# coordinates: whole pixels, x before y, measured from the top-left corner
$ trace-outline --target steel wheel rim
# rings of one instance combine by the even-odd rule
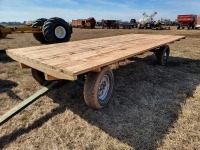
[[[61,26],[57,26],[55,29],[55,36],[60,39],[62,39],[66,36],[66,32],[65,28]]]
[[[163,57],[164,62],[165,61],[165,59],[166,61],[168,56],[166,51],[165,50]]]
[[[101,103],[105,103],[105,100],[109,92],[110,86],[110,79],[108,75],[104,75],[101,79],[100,81],[98,93],[98,98]]]

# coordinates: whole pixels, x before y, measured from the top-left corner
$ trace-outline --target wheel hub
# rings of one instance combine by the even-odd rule
[[[100,102],[104,102],[106,97],[107,97],[109,89],[110,89],[110,80],[108,76],[109,75],[104,75],[101,79],[98,92],[98,97],[100,101]]]
[[[163,59],[166,60],[167,58],[167,52],[164,52]]]
[[[60,39],[62,39],[66,36],[66,32],[65,28],[61,26],[57,26],[55,29],[55,36]]]

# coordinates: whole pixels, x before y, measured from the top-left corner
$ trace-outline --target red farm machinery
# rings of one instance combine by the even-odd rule
[[[177,16],[177,20],[179,24],[177,28],[179,30],[180,29],[184,29],[186,26],[188,30],[189,29],[195,29],[195,28],[197,21],[197,15],[191,14],[187,14],[189,15],[179,15]]]

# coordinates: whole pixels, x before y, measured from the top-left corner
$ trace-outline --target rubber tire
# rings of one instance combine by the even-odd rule
[[[31,27],[33,28],[38,27],[42,27],[47,20],[46,18],[40,18],[36,20],[35,20]]]
[[[71,37],[72,32],[73,34],[73,29],[72,25],[69,25],[70,32],[71,34],[70,35],[70,39]]]
[[[42,85],[46,83],[47,81],[45,78],[45,76],[43,72],[37,70],[32,68],[31,71],[33,77],[38,83]]]
[[[166,66],[167,65],[170,52],[170,49],[168,45],[166,45],[164,46],[159,48],[155,53],[155,54],[157,58],[157,62],[159,65]],[[167,56],[165,60],[164,61],[164,56],[166,52],[167,54]]]
[[[194,30],[195,29],[195,25],[192,25],[192,29]]]
[[[88,73],[84,86],[84,98],[85,102],[90,108],[95,109],[101,109],[107,105],[110,100],[110,99],[112,92],[114,83],[114,79],[112,71],[110,67],[105,67],[101,70],[102,71],[98,73],[96,72],[92,72]],[[104,103],[100,103],[98,96],[98,92],[99,86],[100,81],[104,74],[108,75],[110,80],[110,87],[107,95],[105,99],[104,98]]]
[[[35,20],[31,27],[33,28],[38,27],[42,27],[47,20],[48,19],[43,18],[39,18],[41,19],[37,19],[36,22]],[[44,44],[48,42],[46,41],[44,36],[43,33],[33,33],[33,37],[38,41],[41,43],[45,43]]]
[[[43,34],[47,42],[51,44],[55,43],[68,42],[70,40],[71,36],[71,31],[72,33],[71,29],[72,30],[68,23],[64,20],[60,18],[56,17],[52,18],[49,18],[51,19],[47,20],[43,26]],[[66,30],[66,34],[64,38],[60,39],[56,37],[55,32],[56,27],[59,27],[57,26],[61,26]]]

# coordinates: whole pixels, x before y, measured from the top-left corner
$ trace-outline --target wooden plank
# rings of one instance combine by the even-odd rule
[[[50,47],[49,45],[32,47],[19,49],[18,55],[20,53],[27,54],[32,55],[30,54],[35,54],[40,57],[42,55],[43,55],[43,52],[46,52],[47,56],[49,53],[50,57],[51,55],[61,51],[61,54],[64,50],[64,52],[68,52],[70,51],[72,52],[80,50],[80,51],[87,50],[87,49],[95,47],[100,48],[101,46],[106,47],[104,46],[119,44],[120,42],[123,43],[126,41],[128,42],[131,41],[139,41],[143,40],[148,39],[145,34],[129,34],[131,35],[126,35],[126,39],[124,36],[125,35],[109,37],[93,39],[89,39],[89,43],[88,45],[88,40],[84,40],[80,41],[68,42],[71,43],[66,46],[66,43],[54,44],[53,43]],[[160,35],[156,35],[159,36],[156,38],[159,38]],[[53,48],[53,51],[50,50]],[[39,52],[41,55],[38,55]],[[48,52],[52,51],[51,52],[51,53]]]
[[[91,71],[94,72],[101,72],[101,68],[99,67],[97,68]]]
[[[159,35],[133,34],[127,34],[129,35],[124,35],[109,37],[79,41],[64,43],[48,45],[32,47],[25,48],[19,49],[7,50],[7,54],[14,59],[26,65],[41,71],[55,78],[61,79],[76,80],[78,75],[91,71],[99,71],[101,67],[105,66],[110,65],[119,61],[124,60],[135,55],[142,53],[181,39],[186,38],[183,36]]]
[[[58,55],[63,55],[63,53],[72,54],[74,54],[81,51],[82,52],[89,51],[102,48],[107,47],[110,45],[115,45],[120,43],[120,41],[125,44],[125,42],[134,41],[138,41],[145,40],[145,35],[142,34],[138,36],[134,36],[130,38],[126,38],[120,37],[122,38],[110,37],[106,37],[103,41],[99,42],[102,38],[94,39],[90,39],[90,43],[88,45],[88,40],[78,41],[72,42],[66,46],[66,43],[55,44],[51,44],[54,46],[44,45],[46,46],[38,46],[34,48],[32,47],[27,48],[19,49],[18,54],[22,53],[24,55],[31,55],[32,58],[40,58],[44,56],[48,59],[48,56],[53,57],[51,56]],[[52,49],[53,47],[53,51]],[[72,43],[74,44],[71,44]],[[39,54],[41,55],[38,55]]]
[[[22,67],[22,69],[25,68],[30,68],[30,67],[22,63],[19,63],[21,69]]]
[[[45,73],[45,79],[48,81],[52,81],[57,80],[59,79]]]
[[[89,58],[88,59],[83,61],[80,60],[78,64],[67,66],[68,63],[62,65],[62,69],[63,69],[65,73],[65,65],[67,69],[71,71],[75,74],[81,74],[89,71],[92,70],[97,67],[101,67],[115,63],[121,60],[126,59],[133,56],[156,48],[171,42],[172,41],[176,39],[170,37],[170,38],[153,42],[151,41],[150,41],[136,45],[134,51],[132,45],[124,45],[124,47],[115,51],[113,51],[110,53],[102,54],[101,57],[97,56]]]
[[[59,71],[53,68],[53,66],[50,66],[46,64],[46,65],[40,63],[34,60],[29,59],[25,59],[13,54],[9,52],[7,52],[8,55],[15,60],[16,60],[31,67],[32,68],[34,68],[40,71],[48,74],[59,79],[74,80],[78,79],[77,78],[77,76],[74,76],[71,72],[70,74],[70,70],[68,74],[64,73],[61,71]],[[67,71],[66,69],[65,71]]]

